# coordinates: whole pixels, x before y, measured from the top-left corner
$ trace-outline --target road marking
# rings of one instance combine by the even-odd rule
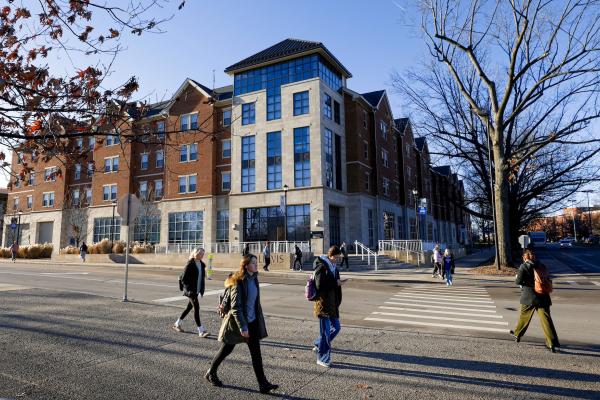
[[[594,281],[590,281],[595,285],[600,286],[600,282]]]
[[[408,303],[404,303],[399,300],[395,301],[387,301],[383,304],[399,305],[408,306],[420,306],[425,307],[424,311],[430,311],[426,308],[432,308],[448,310],[470,311],[495,313],[497,310],[492,310],[465,308],[455,307],[443,306],[439,306],[437,301],[432,305],[426,304],[415,304],[415,302]],[[496,308],[495,306],[483,306],[488,307]],[[421,303],[423,302],[417,301],[417,303]]]
[[[448,315],[456,315],[471,316],[475,316],[487,318],[495,318],[500,319],[504,317],[497,315],[490,315],[473,313],[455,312],[446,310],[440,311],[442,310],[428,310],[418,309],[403,307],[398,307],[380,306],[377,308],[382,309],[402,311],[417,312],[421,312],[425,311],[428,313],[434,313]],[[467,310],[469,309],[464,309]]]
[[[87,275],[90,273],[86,272],[66,272],[64,273],[41,273],[38,275],[51,275],[55,276],[66,275]]]
[[[566,281],[564,282],[574,286],[580,286],[578,285],[580,284],[575,281]]]
[[[179,301],[189,301],[188,297],[182,296],[174,296],[176,297],[171,297],[153,300],[153,302],[160,303],[162,303],[160,304],[172,302]],[[219,290],[215,290],[205,291],[203,297],[220,294],[223,293],[224,289],[217,289]],[[259,287],[267,287],[272,285],[273,284],[267,283],[260,283]]]
[[[418,321],[402,321],[390,319],[380,318],[365,318],[365,320],[372,321],[392,323],[397,324],[414,325],[423,326],[438,327],[459,329],[474,330],[493,332],[498,332],[507,333],[506,329],[493,328],[489,327],[483,327],[467,325],[442,324],[436,323],[430,323]]]
[[[445,281],[441,281],[436,285],[426,285],[414,286],[406,289],[423,290],[436,290],[443,291],[449,289],[445,285]],[[473,293],[487,294],[487,290],[483,289],[475,288],[462,287],[458,286],[453,286],[452,290],[457,291]]]
[[[416,318],[438,320],[450,321],[463,322],[468,322],[485,324],[504,325],[508,325],[508,323],[503,321],[502,322],[496,321],[483,321],[479,320],[458,318],[444,317],[424,315],[405,314],[401,313],[377,312],[373,312],[372,314],[378,315],[397,316],[409,318]]]
[[[488,299],[490,295],[474,295],[460,294],[455,295],[457,296],[452,296],[453,298],[474,299],[474,300],[481,299]],[[432,293],[432,292],[409,290],[411,291],[404,291],[400,293],[408,293],[417,295],[436,295],[439,293]],[[447,292],[444,294],[448,294]]]
[[[446,296],[424,295],[419,295],[419,296],[407,294],[408,295],[400,294],[395,294],[394,297],[408,298],[415,299],[423,299],[440,300],[457,302],[464,303],[484,303],[493,304],[493,301],[487,300],[468,300],[456,299],[450,296]]]
[[[0,283],[0,292],[5,291],[21,290],[25,289],[29,289],[29,287],[17,285],[9,284],[4,284]]]

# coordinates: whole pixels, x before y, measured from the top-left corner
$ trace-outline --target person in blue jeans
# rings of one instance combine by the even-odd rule
[[[314,268],[315,285],[317,290],[317,294],[314,306],[314,312],[319,320],[319,336],[314,342],[315,347],[313,349],[317,354],[317,364],[327,368],[331,367],[331,341],[339,334],[341,327],[339,319],[339,309],[342,299],[342,295],[340,275],[337,266],[341,257],[341,252],[338,246],[332,246],[325,255],[320,256],[315,259]]]
[[[446,283],[447,286],[453,285],[453,275],[455,267],[454,257],[450,249],[446,247],[442,261],[445,273]]]

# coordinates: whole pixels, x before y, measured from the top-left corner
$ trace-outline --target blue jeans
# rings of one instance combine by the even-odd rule
[[[331,342],[338,334],[341,328],[339,318],[331,317],[319,317],[320,329],[320,336],[314,341],[314,345],[318,347],[317,355],[317,359],[322,362],[327,363],[331,363]]]
[[[452,275],[451,268],[449,267],[445,269],[445,273],[446,281],[448,284],[452,284]]]

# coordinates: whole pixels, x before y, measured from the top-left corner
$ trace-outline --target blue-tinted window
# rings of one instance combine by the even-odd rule
[[[291,205],[287,206],[287,235],[286,237],[288,241],[307,241],[310,237],[310,204],[304,204],[302,205]]]
[[[294,110],[293,115],[295,116],[309,113],[309,91],[303,91],[305,92],[294,93],[293,97],[294,103]]]
[[[246,192],[255,191],[255,136],[246,136],[242,138],[242,172],[241,191]]]
[[[245,103],[247,104],[242,104],[242,125],[254,124],[255,122],[255,103]]]
[[[334,187],[333,172],[333,134],[331,130],[325,128],[324,142],[325,146],[325,183],[326,187],[332,188]]]
[[[267,190],[282,188],[282,175],[281,152],[281,132],[272,132],[267,134]]]
[[[168,218],[169,223],[168,230],[168,244],[184,244],[195,245],[202,244],[203,238],[203,211],[191,211],[189,212],[181,212],[169,213]]]
[[[280,87],[269,89],[267,91],[267,120],[273,120],[281,118],[281,100]]]
[[[310,150],[309,127],[294,128],[294,173],[295,187],[310,186]]]
[[[227,109],[223,110],[223,120],[222,122],[223,126],[227,126],[231,125],[231,109]]]
[[[332,100],[331,96],[326,93],[324,93],[323,113],[326,118],[331,119],[332,119]]]

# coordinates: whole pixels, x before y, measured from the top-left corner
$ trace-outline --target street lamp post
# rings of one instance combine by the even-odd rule
[[[287,197],[287,193],[289,188],[287,184],[283,186],[284,196],[284,241],[287,242]],[[287,245],[287,243],[286,242],[286,247]]]
[[[586,190],[582,192],[585,193],[586,193],[587,198],[588,216],[590,229],[589,227],[589,235],[590,239],[593,234],[593,230],[592,217],[590,205],[589,200],[589,194],[593,192],[592,190]]]
[[[16,242],[18,246],[19,244],[20,239],[21,219],[22,211],[18,211],[18,218],[17,229],[17,233]]]
[[[415,210],[415,221],[416,237],[417,242],[419,239],[419,218],[417,209],[418,191],[415,189],[413,189],[412,192],[414,198]]]
[[[112,216],[110,232],[111,247],[110,251],[111,255],[113,251],[114,239],[114,232],[115,212],[115,208],[117,204],[117,203],[113,201],[112,204]]]
[[[572,214],[573,223],[574,235],[574,241],[577,242],[576,222],[576,218],[577,210],[575,206],[576,200],[571,200],[572,205],[573,209]]]

